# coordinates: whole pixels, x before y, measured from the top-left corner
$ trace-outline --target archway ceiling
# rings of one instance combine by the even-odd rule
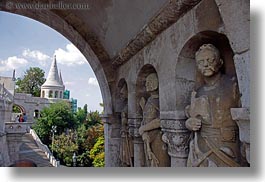
[[[50,10],[70,24],[89,44],[94,52],[102,63],[110,63],[114,66],[118,66],[129,60],[133,56],[140,50],[154,39],[159,34],[173,23],[177,21],[180,17],[197,4],[201,0],[64,0],[63,3],[86,3],[89,5],[89,9],[85,10]],[[6,9],[5,4],[8,2],[22,2],[18,0],[3,0],[0,9],[6,11],[16,13],[17,10],[13,9]],[[43,3],[54,2],[59,2],[54,0],[24,0],[23,3],[28,2],[39,2]],[[31,11],[28,8],[26,11]]]

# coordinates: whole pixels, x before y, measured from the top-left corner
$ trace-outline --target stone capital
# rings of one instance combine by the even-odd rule
[[[186,158],[188,157],[189,147],[188,149],[190,133],[186,128],[185,125],[185,120],[183,119],[181,120],[161,120],[161,126],[163,133],[162,139],[168,146],[168,153],[171,157],[178,158]]]
[[[129,132],[130,135],[136,138],[139,137],[141,137],[139,133],[139,129],[141,124],[142,118],[128,118]]]

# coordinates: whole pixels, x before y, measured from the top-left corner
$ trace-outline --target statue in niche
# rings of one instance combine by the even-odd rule
[[[192,131],[192,138],[190,144],[190,150],[187,165],[189,167],[236,167],[240,166],[240,152],[238,128],[230,113],[230,108],[234,108],[239,106],[239,95],[237,83],[235,78],[230,78],[226,75],[222,74],[220,70],[223,65],[223,61],[220,57],[220,53],[218,49],[211,44],[205,44],[200,47],[195,56],[197,68],[199,72],[202,76],[204,81],[203,85],[196,90],[192,92],[191,99],[191,105],[186,107],[186,114],[188,118],[185,123],[187,128]]]
[[[120,97],[122,100],[125,106],[123,108],[121,114],[121,130],[120,132],[121,136],[120,155],[120,159],[123,167],[133,167],[133,143],[132,136],[129,135],[128,120],[128,92],[126,84],[125,83],[120,91]]]
[[[162,133],[160,127],[160,115],[159,106],[158,83],[158,79],[156,73],[152,73],[147,76],[145,85],[146,87],[146,91],[150,93],[150,97],[146,101],[144,97],[141,98],[140,103],[143,113],[143,119],[140,126],[139,130],[139,134],[141,135],[144,142],[144,149],[147,167],[163,167],[170,166],[170,162],[169,157],[167,153],[167,149],[166,144],[163,143],[162,138]]]

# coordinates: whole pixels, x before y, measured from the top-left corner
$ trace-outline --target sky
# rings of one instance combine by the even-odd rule
[[[87,104],[89,110],[93,111],[97,110],[102,111],[102,107],[98,104],[102,102],[102,97],[98,83],[94,73],[86,59],[82,54],[71,42],[58,32],[47,26],[35,20],[22,16],[4,12],[0,12],[0,76],[11,77],[14,69],[16,70],[16,78],[23,77],[25,71],[31,67],[38,67],[45,71],[45,79],[47,77],[54,55],[56,55],[58,70],[61,70],[63,81],[67,90],[70,90],[70,97],[77,99],[78,107],[82,107]]]

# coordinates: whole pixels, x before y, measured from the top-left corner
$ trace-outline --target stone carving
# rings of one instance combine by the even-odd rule
[[[166,143],[168,144],[168,152],[171,157],[174,157],[187,158],[188,150],[188,145],[189,137],[188,133],[184,127],[182,128],[181,124],[182,122],[181,120],[177,121],[173,120],[170,122],[174,122],[179,124],[179,128],[181,128],[177,130],[176,127],[174,129],[173,127],[169,129],[170,128],[163,128],[164,133],[162,137],[162,140]],[[167,121],[163,120],[164,123],[169,123],[169,121]]]
[[[155,39],[159,34],[170,26],[174,23],[184,14],[201,1],[202,0],[171,0],[173,1],[169,1],[167,5],[160,11],[160,13],[149,22],[136,37],[129,42],[126,47],[121,50],[118,56],[117,56],[112,59],[112,63],[114,66],[118,66],[123,64],[136,54],[139,51],[149,43]]]
[[[120,159],[123,167],[133,167],[133,142],[132,137],[133,136],[129,135],[128,116],[128,107],[127,102],[128,93],[126,84],[124,84],[124,85],[120,91],[120,97],[123,101],[125,104],[125,105],[121,113],[121,136],[120,155]]]
[[[188,117],[185,124],[188,129],[192,131],[193,137],[190,143],[190,150],[188,158],[187,166],[197,167],[201,166],[206,167],[206,166],[213,167],[217,166],[223,167],[227,166],[232,167],[236,167],[240,166],[240,150],[239,143],[238,128],[235,121],[233,121],[230,112],[230,108],[238,107],[239,99],[238,89],[236,80],[228,78],[227,76],[221,73],[220,69],[223,65],[223,61],[220,57],[219,50],[211,44],[205,44],[200,47],[195,56],[197,68],[202,75],[204,81],[203,85],[191,94],[191,105],[186,107],[186,113]]]
[[[146,161],[146,165],[150,167],[165,167],[170,165],[169,158],[167,151],[166,145],[162,142],[162,133],[160,127],[160,114],[159,107],[158,84],[158,79],[156,73],[152,73],[147,76],[145,85],[146,87],[146,91],[150,93],[151,96],[146,101],[144,97],[141,98],[140,103],[143,113],[143,119],[140,126],[139,130],[139,134],[141,135],[144,142],[144,149]]]

